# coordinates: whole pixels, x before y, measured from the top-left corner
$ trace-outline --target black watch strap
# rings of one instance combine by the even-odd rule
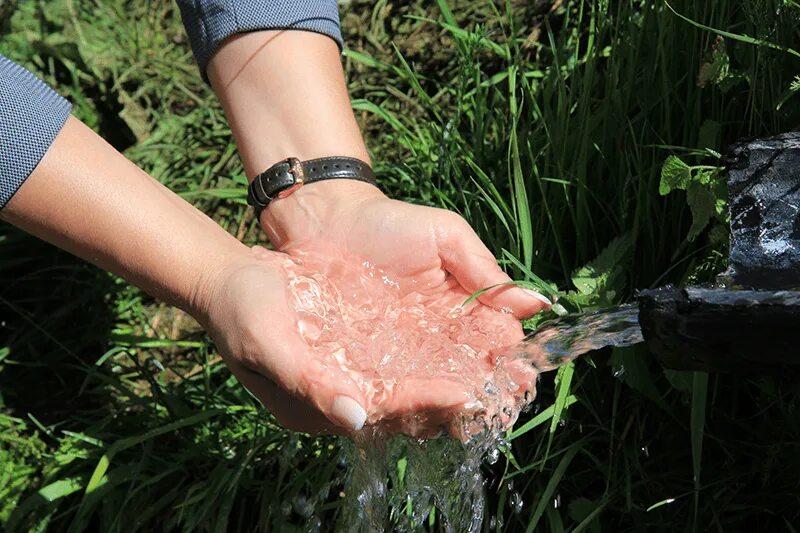
[[[301,186],[318,181],[333,179],[351,179],[365,182],[378,186],[375,177],[369,165],[359,159],[347,157],[326,157],[302,162],[296,158],[289,158],[274,165],[254,179],[249,186],[247,200],[248,204],[254,207],[258,216],[271,200],[287,196]]]

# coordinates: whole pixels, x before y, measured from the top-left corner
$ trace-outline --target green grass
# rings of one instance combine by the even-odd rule
[[[779,133],[800,125],[799,9],[795,2],[776,0],[694,2],[575,0],[556,4],[525,2],[407,2],[355,0],[343,8],[347,72],[354,105],[386,190],[397,198],[455,209],[466,216],[514,278],[542,287],[557,286],[568,311],[628,301],[635,290],[668,282],[706,282],[725,264],[724,214],[700,212],[692,182],[665,196],[659,195],[663,162],[676,155],[691,168],[690,176],[719,198],[725,195],[710,178],[726,145],[738,139]],[[311,519],[330,525],[340,511],[343,473],[336,441],[288,434],[266,415],[219,363],[211,343],[192,320],[111,277],[3,225],[0,234],[0,522],[7,530],[134,530],[303,531]],[[505,460],[485,468],[490,479],[487,514],[502,531],[674,531],[783,530],[800,522],[795,481],[800,475],[798,389],[794,376],[728,376],[666,371],[641,347],[595,353],[542,379],[537,405],[516,425]],[[175,6],[165,0],[141,2],[99,0],[22,1],[2,36],[2,51],[40,74],[74,102],[76,113],[142,167],[215,218],[226,230],[252,244],[262,238],[244,202],[244,177],[220,107],[195,70]],[[525,502],[519,514],[509,505],[509,480]]]

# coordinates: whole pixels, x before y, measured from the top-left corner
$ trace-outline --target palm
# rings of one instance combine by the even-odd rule
[[[251,257],[226,275],[218,284],[208,327],[226,363],[242,384],[254,395],[265,404],[284,426],[297,431],[338,433],[342,430],[324,413],[329,413],[332,400],[337,394],[355,395],[354,388],[345,375],[336,375],[336,368],[321,369],[297,329],[297,317],[289,302],[288,277],[284,267],[287,258],[283,255],[255,247]]]
[[[428,303],[440,309],[451,309],[461,304],[473,293],[482,289],[511,281],[499,268],[494,258],[463,219],[448,211],[414,205],[388,199],[382,195],[376,195],[337,209],[334,217],[292,225],[289,231],[282,231],[279,225],[267,223],[266,228],[271,240],[279,249],[295,256],[313,256],[316,262],[333,263],[350,260],[358,263],[367,261],[399,285],[402,293],[418,292],[426,295]],[[483,294],[470,310],[492,331],[501,332],[500,338],[486,339],[476,335],[469,340],[473,344],[485,344],[480,348],[493,348],[515,344],[524,337],[518,318],[528,316],[545,306],[542,302],[513,287],[505,286]],[[378,407],[388,417],[393,413],[423,409],[432,413],[431,421],[443,421],[451,417],[463,398],[459,391],[443,389],[441,383],[409,383],[383,405]],[[442,394],[431,396],[420,391],[439,390]],[[494,364],[488,359],[486,365]]]

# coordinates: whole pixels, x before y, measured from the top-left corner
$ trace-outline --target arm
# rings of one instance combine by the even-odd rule
[[[154,295],[189,312],[210,332],[232,373],[289,428],[303,431],[345,433],[361,428],[366,418],[359,389],[345,377],[315,372],[314,360],[297,330],[297,318],[290,303],[283,254],[244,246],[196,209],[143,172],[76,119],[69,117],[34,169],[0,213],[2,219],[121,276]],[[23,149],[24,161],[34,156]]]
[[[306,431],[347,432],[361,428],[365,420],[364,401],[356,387],[342,376],[324,379],[316,372],[308,348],[297,331],[297,318],[288,302],[288,285],[284,268],[285,256],[259,248],[250,250],[220,228],[214,222],[124,158],[91,130],[69,115],[71,105],[29,71],[0,55],[0,218],[119,275],[152,294],[189,312],[210,332],[232,373],[289,428]]]
[[[228,38],[210,59],[207,74],[222,102],[250,179],[281,159],[291,156],[306,159],[332,155],[350,156],[369,161],[365,146],[350,106],[338,49],[334,40],[320,34],[298,31],[258,31]],[[366,258],[409,287],[420,283],[431,288],[439,287],[452,275],[467,293],[512,281],[498,266],[495,258],[463,219],[451,212],[390,200],[372,185],[346,180],[333,180],[304,186],[287,198],[273,201],[261,214],[261,223],[275,247],[290,253],[310,251]],[[506,285],[480,295],[481,302],[498,309],[507,308],[520,318],[529,316],[550,304],[546,298],[532,291]]]
[[[0,213],[0,217],[26,231],[120,276],[150,293],[197,316],[206,307],[203,290],[225,267],[227,262],[247,252],[247,248],[196,209],[135,166],[75,118],[70,117],[32,174]]]
[[[295,157],[301,160],[333,155],[355,157],[369,163],[369,157],[349,102],[338,46],[342,45],[336,0],[290,0],[221,2],[217,0],[177,0],[202,75],[211,82],[224,107],[249,179],[283,158]],[[495,258],[464,220],[450,212],[391,201],[372,185],[344,180],[334,180],[303,187],[285,199],[272,202],[262,213],[260,222],[275,247],[290,252],[310,251],[365,258],[403,282],[440,286],[448,276],[454,276],[464,290],[471,292],[512,281],[498,266]],[[526,317],[551,304],[548,299],[534,292],[507,285],[482,293],[480,301],[498,309],[509,308],[517,317]],[[404,252],[411,249],[418,251],[415,258]]]

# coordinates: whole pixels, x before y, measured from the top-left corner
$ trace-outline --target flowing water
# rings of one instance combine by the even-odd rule
[[[543,372],[553,370],[585,353],[608,346],[630,346],[644,341],[639,323],[639,313],[637,304],[628,304],[619,307],[563,317],[543,325],[525,338],[525,340],[511,350],[513,356],[521,359],[532,365],[539,372]]]
[[[481,531],[486,485],[481,465],[498,461],[504,431],[515,422],[521,410],[534,399],[538,376],[586,352],[611,345],[629,345],[642,341],[637,309],[631,306],[557,319],[524,338],[519,322],[507,312],[494,310],[477,302],[463,306],[469,295],[450,278],[437,286],[420,288],[394,279],[368,263],[307,257],[286,261],[299,331],[320,364],[356,386],[368,414],[368,425],[343,447],[350,475],[345,488],[346,504],[341,521],[352,531],[417,530],[433,518],[441,531]],[[518,513],[526,504],[517,493],[511,492],[510,505]]]

